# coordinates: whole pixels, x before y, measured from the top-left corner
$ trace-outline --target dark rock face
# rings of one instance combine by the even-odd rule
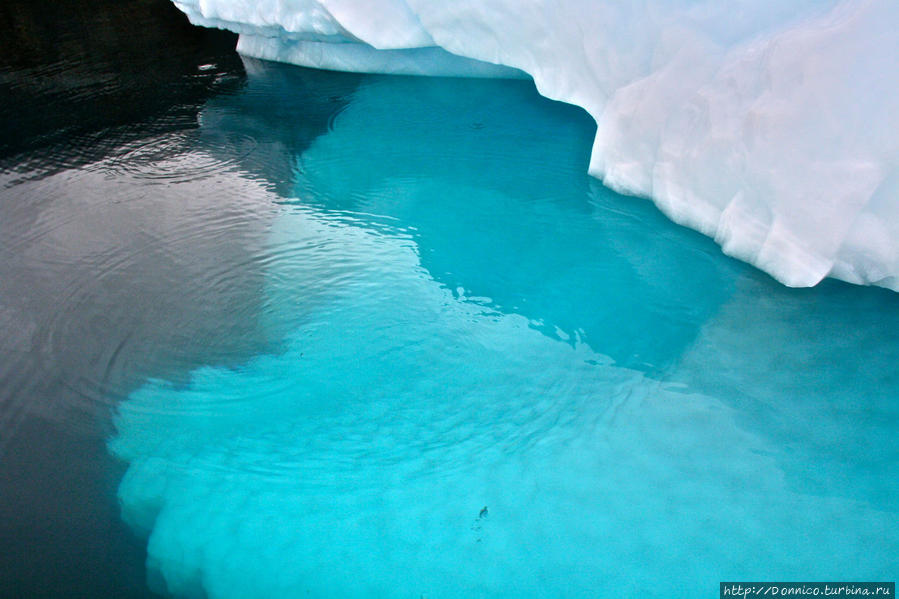
[[[169,115],[162,127],[183,127],[195,120],[197,106],[212,95],[230,86],[240,85],[244,73],[235,50],[235,34],[193,27],[168,0],[70,0],[48,1],[8,0],[0,6],[0,161],[18,153],[80,135],[95,134],[109,128],[138,123]],[[109,143],[100,141],[95,155]]]

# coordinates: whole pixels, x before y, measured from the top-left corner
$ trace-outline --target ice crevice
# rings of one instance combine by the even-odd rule
[[[813,286],[826,276],[899,290],[899,66],[899,4],[892,0],[740,0],[724,3],[707,0],[648,0],[644,2],[569,0],[505,0],[445,2],[418,0],[174,0],[195,24],[230,29],[241,35],[237,50],[249,56],[327,69],[408,74],[497,77],[530,75],[542,95],[581,106],[598,122],[589,172],[617,191],[650,198],[672,219],[715,238],[726,253],[756,265],[789,286]]]

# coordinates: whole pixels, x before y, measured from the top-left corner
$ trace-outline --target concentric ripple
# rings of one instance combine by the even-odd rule
[[[247,134],[203,135],[203,128],[139,141],[122,147],[102,165],[104,170],[111,177],[126,175],[160,184],[171,184],[202,180],[227,170],[251,154],[257,146],[257,141]],[[182,157],[178,160],[172,160],[173,156]]]
[[[224,192],[235,154],[245,154],[241,136],[230,136],[238,146],[218,146],[214,156],[206,145],[195,151],[184,139],[174,135],[181,151],[169,153],[164,160],[180,191],[169,190],[162,198],[147,181],[158,174],[144,160],[126,167],[120,156],[83,167],[10,184],[24,200],[5,210],[0,253],[4,260],[0,307],[8,318],[3,348],[24,359],[3,361],[0,376],[31,377],[36,383],[3,385],[22,399],[5,403],[4,410],[33,414],[88,434],[145,373],[167,373],[173,376],[209,359],[233,362],[245,346],[266,345],[257,331],[261,260],[257,254],[269,212],[255,201],[268,196],[257,184],[232,176],[233,187]],[[10,421],[2,436],[14,436],[16,426]],[[19,173],[7,173],[6,179],[20,178]],[[222,325],[226,313],[234,322]],[[193,171],[198,162],[208,168]]]

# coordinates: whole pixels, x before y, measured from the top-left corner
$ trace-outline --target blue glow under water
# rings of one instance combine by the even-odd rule
[[[197,367],[187,381],[150,380],[121,403],[110,450],[129,465],[118,492],[128,524],[148,535],[148,566],[156,587],[182,597],[515,597],[711,596],[721,580],[893,580],[899,550],[897,417],[899,413],[899,300],[891,292],[827,283],[814,290],[790,290],[721,255],[712,242],[667,222],[647,201],[616,195],[585,175],[593,124],[581,111],[544,100],[525,82],[364,77],[325,132],[290,155],[288,169],[249,163],[233,175],[275,212],[260,262],[266,268],[262,325],[281,351],[252,357],[239,367]],[[265,103],[252,101],[259,88],[283,99],[296,90],[272,68],[252,74],[244,94],[213,100],[201,115],[208,136],[266,131],[271,139],[302,128],[302,109],[267,120]]]

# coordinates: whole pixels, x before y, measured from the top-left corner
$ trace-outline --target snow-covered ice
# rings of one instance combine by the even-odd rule
[[[415,74],[498,76],[531,75],[542,95],[584,107],[598,123],[589,172],[616,190],[651,198],[671,219],[714,237],[726,253],[754,264],[790,286],[812,286],[826,276],[899,290],[899,4],[891,0],[805,0],[669,1],[506,0],[443,2],[426,0],[174,0],[195,24],[231,29],[241,34],[237,50],[247,55],[328,69]]]

